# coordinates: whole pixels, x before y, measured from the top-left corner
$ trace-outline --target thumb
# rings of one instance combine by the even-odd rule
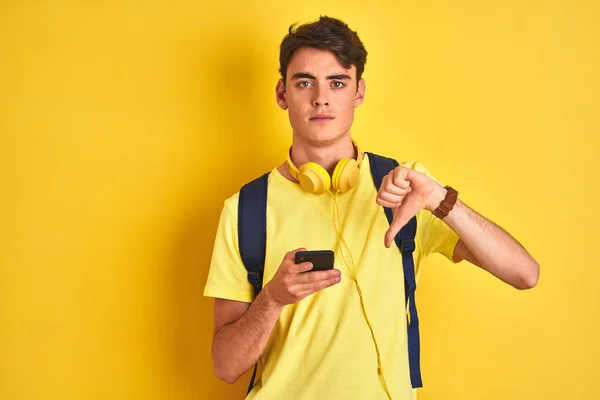
[[[405,217],[402,212],[402,206],[401,206],[395,210],[393,220],[389,228],[386,233],[385,238],[385,247],[390,248],[396,236],[400,231],[407,221]]]
[[[289,260],[294,261],[296,253],[302,251],[307,251],[307,249],[303,247],[290,251],[284,256],[284,260],[288,259]]]

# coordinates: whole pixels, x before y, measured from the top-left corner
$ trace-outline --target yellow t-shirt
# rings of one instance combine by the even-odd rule
[[[269,174],[268,189],[266,255],[263,287],[271,280],[287,252],[302,247],[312,250],[335,250],[335,267],[342,272],[341,282],[285,307],[271,334],[261,359],[262,376],[246,399],[260,400],[303,399],[378,400],[387,399],[377,368],[377,356],[369,328],[363,315],[355,283],[342,258],[332,218],[333,199],[329,194],[317,195],[305,193],[300,186],[283,177],[276,168]],[[386,382],[394,400],[415,399],[416,391],[412,389],[409,374],[404,281],[401,255],[395,243],[388,250],[384,244],[384,237],[389,225],[382,207],[375,203],[377,192],[370,172],[369,159],[365,156],[361,169],[359,187],[338,196],[343,236],[353,256],[356,272],[363,294],[367,314],[371,322],[380,349]],[[237,226],[237,212],[239,193],[226,200],[221,216],[204,296],[250,302],[253,298],[253,291],[239,253]],[[424,209],[417,216],[416,250],[413,254],[417,279],[424,261],[429,254],[439,252],[451,260],[459,236],[444,223]],[[430,174],[420,163],[401,163],[406,167]]]

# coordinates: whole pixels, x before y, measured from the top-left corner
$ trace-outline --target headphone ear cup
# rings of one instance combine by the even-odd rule
[[[344,193],[353,188],[357,187],[360,180],[360,170],[356,160],[346,158],[341,160],[337,164],[333,174],[332,183],[334,190]]]
[[[323,167],[316,163],[312,162],[305,163],[299,169],[299,174],[298,179],[302,188],[306,192],[316,194],[322,194],[331,187],[331,181],[328,172]]]

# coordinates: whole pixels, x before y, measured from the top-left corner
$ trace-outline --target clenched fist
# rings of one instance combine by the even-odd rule
[[[438,183],[421,172],[408,168],[402,166],[398,166],[384,177],[376,199],[377,204],[389,208],[393,209],[393,220],[385,236],[385,246],[389,248],[397,234],[406,223],[420,211],[425,208],[432,212],[439,205],[445,195],[446,189]]]

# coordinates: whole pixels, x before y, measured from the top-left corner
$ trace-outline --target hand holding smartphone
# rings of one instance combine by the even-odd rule
[[[313,268],[305,272],[328,270],[333,269],[334,265],[334,252],[330,250],[317,250],[313,251],[300,251],[295,254],[295,264],[306,262],[310,262],[313,264]]]

